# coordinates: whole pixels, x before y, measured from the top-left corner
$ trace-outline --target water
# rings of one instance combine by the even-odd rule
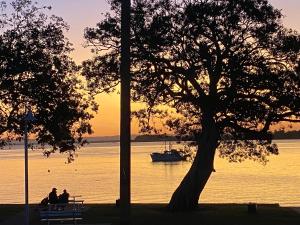
[[[216,157],[215,164],[216,173],[213,173],[201,197],[201,202],[217,203],[245,203],[249,202],[266,203],[279,203],[286,206],[300,206],[300,140],[277,140],[281,155],[269,157],[270,161],[266,166],[254,162],[248,161],[241,163],[229,163],[225,160]],[[29,151],[29,197],[30,203],[37,203],[51,191],[52,187],[56,187],[59,193],[66,188],[71,195],[81,195],[86,203],[110,203],[115,202],[119,195],[119,150],[118,143],[99,143],[91,144],[79,151],[75,162],[71,164],[65,164],[67,156],[60,154],[55,154],[46,159],[39,151]],[[165,163],[152,163],[149,153],[163,149],[163,143],[132,143],[132,202],[155,203],[164,203],[168,202],[172,194],[191,165],[191,162]],[[0,203],[24,203],[24,158],[22,146],[16,146],[15,149],[0,151]]]

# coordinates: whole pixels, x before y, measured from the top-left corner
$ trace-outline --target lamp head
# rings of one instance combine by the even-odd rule
[[[33,115],[31,111],[32,110],[29,110],[26,115],[24,119],[25,121],[29,122],[33,122],[37,120]]]

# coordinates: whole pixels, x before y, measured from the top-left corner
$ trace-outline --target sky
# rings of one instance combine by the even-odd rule
[[[74,45],[74,51],[71,55],[77,63],[81,63],[82,61],[91,57],[90,50],[83,47],[84,43],[83,32],[85,27],[94,27],[103,17],[103,13],[109,12],[110,7],[106,0],[37,0],[40,4],[52,6],[51,13],[62,17],[70,26],[70,30],[65,34]],[[99,112],[92,121],[94,132],[93,136],[104,136],[119,135],[119,123],[120,103],[118,94],[111,94],[109,95],[102,95],[97,98],[100,106]],[[300,0],[269,0],[270,3],[277,8],[282,10],[282,12],[285,17],[283,21],[286,26],[300,31],[300,15],[299,11],[300,7]],[[134,121],[132,125],[132,133],[135,134],[138,132],[137,125]],[[133,104],[132,109],[136,108],[137,106]]]

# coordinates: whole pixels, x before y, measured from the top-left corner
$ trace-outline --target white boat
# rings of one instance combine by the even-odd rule
[[[154,162],[172,162],[183,161],[187,161],[189,158],[190,156],[191,155],[181,150],[172,149],[169,143],[169,150],[166,149],[166,141],[165,143],[165,150],[162,152],[154,152],[150,154],[153,163]]]
[[[166,150],[163,152],[162,153],[158,152],[154,152],[150,154],[151,158],[153,162],[171,162],[182,161],[186,161],[188,157],[181,151],[179,151],[175,149],[170,149],[172,150]]]

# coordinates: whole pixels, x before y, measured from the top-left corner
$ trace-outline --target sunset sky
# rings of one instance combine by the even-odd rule
[[[92,56],[91,55],[90,50],[83,47],[84,42],[83,35],[83,31],[85,27],[94,27],[96,23],[103,18],[102,14],[109,11],[109,5],[106,0],[38,0],[42,4],[52,6],[52,13],[63,18],[70,26],[70,30],[66,35],[74,45],[75,49],[72,56],[78,64]],[[105,95],[99,96],[98,100],[100,105],[100,109],[94,120],[92,121],[93,127],[95,132],[93,136],[102,136],[119,135],[119,95],[115,94],[110,95]],[[285,15],[284,22],[286,26],[300,31],[300,15],[299,11],[300,7],[300,0],[268,0],[277,8],[282,9],[283,14]],[[136,134],[137,132],[136,123],[132,123],[132,133]]]

